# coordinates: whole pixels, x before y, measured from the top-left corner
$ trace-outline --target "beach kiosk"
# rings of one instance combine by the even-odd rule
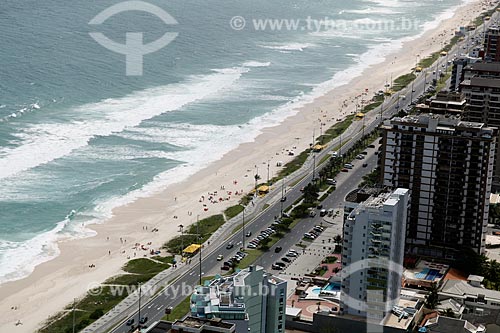
[[[313,146],[313,151],[316,152],[320,152],[325,146],[323,145],[317,144]]]
[[[360,112],[355,115],[355,120],[362,120],[364,117],[365,116],[364,113]]]
[[[269,193],[270,188],[268,188],[270,187],[266,185],[262,185],[258,187],[257,190],[259,196],[265,195],[265,194]]]
[[[200,250],[201,246],[200,244],[191,244],[183,250],[183,255],[189,257],[190,257],[196,254]]]

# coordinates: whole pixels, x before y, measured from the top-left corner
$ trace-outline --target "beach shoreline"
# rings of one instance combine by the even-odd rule
[[[308,148],[312,140],[314,128],[319,137],[319,123],[324,123],[325,130],[354,111],[354,103],[358,103],[357,95],[369,100],[375,91],[382,89],[390,67],[393,78],[409,73],[415,65],[417,53],[421,59],[441,49],[453,36],[456,28],[467,24],[482,12],[483,2],[477,0],[458,7],[453,17],[445,20],[438,27],[427,31],[417,39],[405,42],[400,50],[386,57],[382,64],[375,64],[364,70],[362,75],[316,99],[285,120],[278,126],[264,128],[254,141],[241,144],[223,157],[184,181],[168,186],[165,190],[150,197],[138,199],[130,204],[114,209],[114,216],[104,223],[88,226],[98,234],[89,238],[65,241],[59,244],[60,254],[54,259],[39,265],[28,277],[0,285],[0,311],[7,315],[0,317],[0,331],[21,332],[33,332],[50,316],[60,311],[75,298],[79,298],[92,286],[120,273],[123,265],[128,259],[139,258],[150,252],[132,248],[136,243],[143,244],[152,243],[147,247],[157,249],[169,239],[178,235],[178,224],[187,226],[200,219],[219,213],[229,206],[237,204],[243,193],[248,193],[255,185],[254,175],[258,171],[262,182],[266,181],[268,169],[270,178],[277,173],[276,162],[289,162],[294,157],[287,154],[289,150],[299,152]],[[24,325],[14,325],[20,319]],[[349,107],[342,107],[345,100]],[[159,232],[151,232],[156,228]]]

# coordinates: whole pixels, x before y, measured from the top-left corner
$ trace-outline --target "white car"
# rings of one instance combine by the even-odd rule
[[[224,258],[222,254],[219,254],[217,257],[217,261],[220,261],[224,259],[222,258]]]

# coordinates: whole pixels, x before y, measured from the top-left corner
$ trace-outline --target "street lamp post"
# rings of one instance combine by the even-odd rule
[[[138,327],[140,330],[141,324],[140,325],[141,316],[141,295],[142,297],[141,290],[141,284],[139,281],[138,285],[139,289],[139,295],[138,308],[139,306],[138,313]]]
[[[72,321],[72,332],[75,333],[75,312],[76,300],[75,297],[73,302]]]
[[[181,259],[182,257],[182,252],[184,248],[183,243],[183,231],[184,227],[181,223],[178,227],[180,228],[181,236]]]
[[[200,244],[199,253],[199,281],[200,287],[202,284],[202,248],[203,244],[201,242],[201,235],[199,229],[199,215],[197,215],[197,231],[198,239]]]
[[[269,187],[269,183],[270,177],[269,178],[270,165],[270,160],[268,160],[267,163],[267,184]]]
[[[280,209],[280,217],[283,217],[283,206],[284,190],[284,178],[282,181],[281,192]]]
[[[242,244],[244,250],[245,248],[245,236],[246,238],[245,229],[245,206],[243,206],[243,209],[242,214],[243,212],[242,221]]]

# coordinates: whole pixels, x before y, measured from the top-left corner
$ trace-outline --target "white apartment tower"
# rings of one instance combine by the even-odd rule
[[[342,264],[344,268],[342,272],[341,310],[344,313],[381,321],[397,302],[399,297],[401,288],[402,268],[405,244],[404,240],[406,225],[409,196],[409,189],[399,188],[392,192],[381,192],[360,203],[345,217],[344,226],[344,240],[342,258]]]

